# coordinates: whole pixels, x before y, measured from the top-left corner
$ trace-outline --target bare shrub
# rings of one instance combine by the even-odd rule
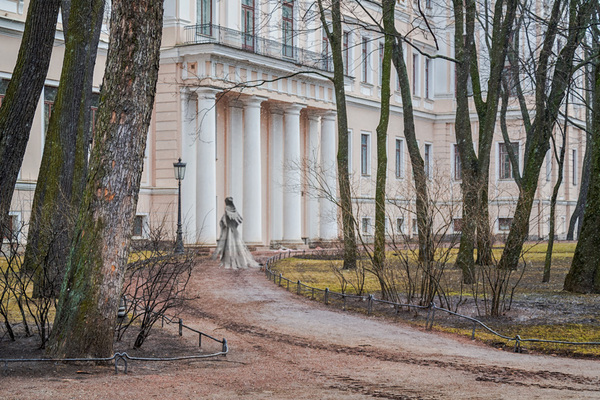
[[[185,290],[190,278],[197,253],[189,250],[181,254],[172,254],[173,240],[167,240],[163,226],[150,231],[148,240],[133,243],[123,288],[123,296],[127,317],[120,318],[117,326],[116,335],[117,340],[121,340],[129,327],[135,326],[138,331],[133,347],[137,348],[141,347],[145,340],[149,336],[153,326],[158,321],[169,311],[180,311],[185,301],[189,299],[185,294]]]

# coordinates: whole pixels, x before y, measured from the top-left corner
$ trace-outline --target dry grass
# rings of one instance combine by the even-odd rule
[[[598,314],[600,307],[600,295],[582,295],[569,293],[562,291],[564,279],[568,271],[576,244],[571,242],[554,244],[551,279],[549,283],[541,282],[547,247],[545,243],[536,244],[532,243],[527,244],[524,252],[525,270],[510,306],[501,317],[494,318],[477,315],[472,294],[468,288],[460,287],[460,271],[451,268],[451,263],[445,272],[449,286],[446,290],[452,293],[462,293],[467,300],[459,310],[463,314],[480,318],[489,326],[506,336],[511,337],[518,335],[523,339],[531,338],[580,342],[600,342],[600,318]],[[278,262],[275,269],[293,282],[300,281],[307,285],[336,292],[342,292],[341,282],[332,271],[332,266],[341,267],[341,260],[313,260],[290,258]],[[600,357],[600,345],[580,346],[543,343],[523,342],[523,347],[528,350],[556,354],[589,357]],[[434,329],[470,337],[472,333],[472,324],[463,322],[453,317],[441,316],[437,313]],[[506,341],[481,329],[477,328],[476,338],[493,346],[507,346]],[[425,313],[400,312],[401,318],[419,326],[425,326]],[[365,281],[365,293],[373,293],[378,298],[379,286],[377,279],[371,274],[367,273]],[[394,313],[388,308],[375,309],[375,313],[395,318]],[[354,271],[342,271],[347,280],[353,279]],[[499,258],[502,248],[494,248],[494,255]],[[354,309],[364,312],[362,305]],[[346,288],[346,293],[352,293],[351,288]],[[389,256],[392,260],[395,256],[390,252]],[[337,301],[336,305],[341,306],[341,302]],[[509,347],[515,342],[508,342]],[[350,303],[347,308],[352,309]]]

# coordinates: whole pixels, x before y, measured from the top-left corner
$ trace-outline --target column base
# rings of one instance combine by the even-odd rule
[[[304,250],[309,249],[309,245],[303,241],[302,240],[298,241],[281,240],[279,241],[271,241],[270,245],[271,249],[281,249],[283,248],[295,250]]]

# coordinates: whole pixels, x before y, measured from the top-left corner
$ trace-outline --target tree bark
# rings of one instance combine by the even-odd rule
[[[344,70],[342,50],[342,39],[343,35],[341,19],[341,0],[333,0],[331,9],[332,29],[328,27],[322,0],[318,0],[318,4],[323,28],[326,32],[331,48],[334,70],[333,84],[336,97],[338,140],[337,167],[342,221],[344,256],[343,269],[352,269],[356,268],[357,252],[356,238],[355,231],[356,221],[353,214],[352,195],[348,173],[348,125],[345,90],[344,85]]]
[[[21,167],[39,97],[42,90],[48,69],[53,48],[55,31],[60,4],[60,0],[30,0],[26,23],[16,64],[0,112],[0,179],[0,225],[5,227],[19,171]]]
[[[158,74],[162,30],[163,4],[162,0],[113,0],[112,9],[110,43],[101,96],[101,101],[91,157],[89,174],[57,310],[54,327],[50,340],[50,351],[54,356],[79,357],[106,357],[112,354],[114,329],[127,259],[132,226],[137,204],[147,132],[151,116]]]
[[[596,59],[594,78],[592,137],[592,142],[587,145],[591,147],[592,155],[591,175],[588,196],[588,200],[585,210],[579,239],[575,251],[571,266],[564,283],[564,290],[580,293],[600,293],[600,229],[598,229],[600,225],[600,64]]]
[[[387,133],[389,122],[391,88],[390,90],[391,69],[392,43],[394,39],[393,33],[385,35],[384,48],[382,63],[380,119],[376,129],[377,139],[377,168],[375,202],[375,232],[374,243],[373,266],[379,281],[383,298],[387,300],[391,299],[391,291],[385,278],[386,260],[385,250],[386,246],[386,237],[385,227],[386,209],[385,205],[386,199],[387,153]],[[386,32],[393,31],[394,25],[394,12],[395,0],[382,0],[382,7],[383,21]]]
[[[73,230],[74,222],[73,216],[79,208],[87,174],[87,160],[90,135],[92,81],[104,10],[104,0],[73,0],[72,7],[66,9],[64,5],[71,4],[63,2],[63,15],[72,15],[70,22],[62,21],[65,28],[65,54],[60,84],[47,131],[43,155],[33,203],[23,267],[29,270],[37,269],[34,292],[41,296],[54,297],[58,294]]]

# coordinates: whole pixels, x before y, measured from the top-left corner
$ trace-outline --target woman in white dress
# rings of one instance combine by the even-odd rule
[[[259,267],[258,263],[254,259],[244,243],[240,238],[237,227],[242,223],[242,218],[235,208],[232,197],[225,198],[225,212],[220,221],[221,234],[218,240],[217,247],[213,255],[213,259],[220,258],[222,267],[234,269],[240,269],[250,267]]]

